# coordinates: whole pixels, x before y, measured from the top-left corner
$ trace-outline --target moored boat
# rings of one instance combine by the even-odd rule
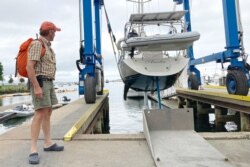
[[[21,104],[23,105],[19,105],[12,109],[5,110],[5,111],[1,113],[7,115],[12,115],[11,118],[23,117],[27,117],[33,115],[35,111],[34,110],[33,105],[29,104]]]
[[[71,99],[66,96],[63,96],[62,99],[62,105],[66,105],[70,103]]]

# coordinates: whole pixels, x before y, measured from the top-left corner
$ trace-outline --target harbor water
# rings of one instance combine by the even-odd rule
[[[123,90],[124,84],[121,82],[110,82],[105,84],[105,89],[109,89],[109,99],[110,121],[110,133],[116,134],[133,133],[139,133],[143,131],[142,114],[143,110],[145,109],[144,102],[143,98],[132,98],[134,99],[128,98],[125,102],[123,99]],[[78,85],[70,85],[58,86],[56,85],[59,89],[61,93],[57,93],[57,97],[60,102],[63,96],[67,96],[72,101],[79,99],[80,97],[78,94]],[[12,128],[31,121],[32,117],[24,118],[12,119],[0,124],[0,134],[1,134]],[[0,98],[0,106],[4,106],[14,104],[31,102],[31,96],[14,96],[10,97]],[[156,108],[159,106],[154,102],[149,100],[149,106],[152,108]],[[72,90],[70,91],[64,91],[66,90]]]

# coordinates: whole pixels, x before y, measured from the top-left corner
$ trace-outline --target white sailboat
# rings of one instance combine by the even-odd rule
[[[122,79],[125,85],[124,92],[124,99],[126,99],[127,93],[130,88],[136,91],[153,91],[166,89],[172,86],[176,81],[187,64],[189,60],[186,53],[187,48],[193,45],[193,42],[199,39],[200,35],[198,32],[186,32],[183,17],[187,11],[172,11],[170,12],[144,13],[132,14],[130,17],[129,22],[125,24],[124,37],[117,42],[117,46],[119,53],[118,68]],[[160,32],[155,32],[154,29],[159,29],[163,27]],[[151,33],[152,29],[154,33]]]

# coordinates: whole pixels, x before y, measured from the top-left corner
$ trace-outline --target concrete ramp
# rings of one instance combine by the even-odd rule
[[[226,157],[219,152],[198,134],[194,131],[193,118],[193,113],[192,109],[164,109],[160,110],[145,110],[144,112],[143,119],[144,131],[152,156],[157,167],[191,167],[199,167],[203,166],[210,167],[218,166],[223,167],[227,167],[232,166]]]

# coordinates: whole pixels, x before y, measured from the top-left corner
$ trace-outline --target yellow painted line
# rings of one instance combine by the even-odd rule
[[[109,93],[109,90],[105,89],[104,91],[103,89],[103,93]]]
[[[91,106],[80,118],[73,126],[64,136],[64,141],[71,141],[72,139],[82,126],[88,119],[91,115],[94,109],[97,108],[98,104],[99,106],[100,104],[102,101],[103,100],[98,100],[96,103],[91,105]]]
[[[226,87],[225,86],[221,86],[211,85],[201,85],[205,88],[209,88],[220,89],[226,89]]]
[[[182,89],[178,88],[177,91],[180,90],[178,91],[190,92],[195,94],[199,94],[203,95],[202,94],[214,96],[227,98],[232,99],[244,101],[250,102],[250,96],[233,95],[222,93],[213,92],[209,92],[202,90],[198,91],[196,90]]]
[[[205,88],[209,88],[218,89],[227,89],[226,86],[222,86],[210,85],[201,85]],[[250,91],[250,88],[249,89]]]

